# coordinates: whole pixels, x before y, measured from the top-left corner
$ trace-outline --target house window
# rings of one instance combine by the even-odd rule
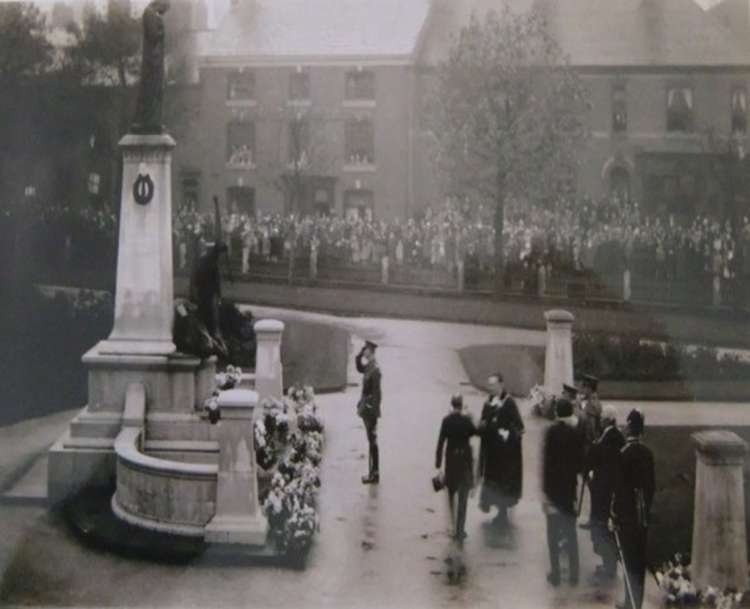
[[[626,91],[624,86],[618,85],[613,89],[612,102],[612,131],[619,133],[627,132],[627,114]]]
[[[629,202],[630,198],[630,175],[627,169],[623,167],[617,166],[612,169],[609,176],[610,194],[614,197],[621,203]]]
[[[234,167],[243,168],[251,168],[255,166],[255,126],[253,122],[241,121],[229,123],[227,133],[227,156],[228,164]]]
[[[37,196],[36,195],[36,187],[32,185],[27,185],[24,190],[24,193],[25,197],[29,198]]]
[[[367,218],[372,219],[373,215],[373,205],[374,199],[373,192],[369,190],[358,189],[354,190],[347,190],[344,194],[344,214],[347,219]]]
[[[241,186],[232,186],[227,189],[227,195],[228,209],[234,210],[239,213],[248,215],[252,217],[255,216],[255,189],[251,187]]]
[[[375,74],[369,71],[351,71],[346,74],[345,89],[345,98],[348,100],[375,100]]]
[[[290,165],[295,165],[300,168],[308,166],[309,161],[310,131],[309,122],[304,119],[295,119],[290,122],[289,127],[289,161]]]
[[[371,165],[375,163],[374,140],[374,131],[371,119],[367,118],[351,118],[346,122],[345,129],[345,157],[348,164],[353,165]]]
[[[198,209],[200,186],[200,179],[196,176],[184,176],[181,181],[182,195],[182,208],[193,211]]]
[[[743,87],[737,87],[733,89],[731,99],[731,119],[732,133],[739,134],[745,134],[747,130],[747,90]]]
[[[255,78],[253,72],[241,71],[237,70],[229,73],[228,78],[227,99],[231,101],[252,100],[255,98]]]
[[[91,172],[88,177],[88,192],[94,195],[98,195],[100,191],[100,186],[101,178],[99,173]]]
[[[294,101],[306,101],[310,99],[310,76],[308,71],[299,71],[293,73],[290,75],[289,98]]]
[[[685,87],[673,87],[668,90],[667,101],[667,131],[674,132],[688,132],[692,130],[693,100],[693,94],[692,89]]]

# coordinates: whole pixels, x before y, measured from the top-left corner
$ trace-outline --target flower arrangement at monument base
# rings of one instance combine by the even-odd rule
[[[304,559],[311,546],[314,535],[318,528],[317,495],[321,485],[320,470],[324,440],[322,422],[318,416],[312,388],[294,388],[281,400],[267,399],[262,402],[262,413],[254,425],[256,460],[266,481],[266,489],[261,482],[260,489],[262,507],[269,522],[269,538],[278,552],[296,560]]]
[[[531,411],[534,415],[550,419],[554,419],[554,397],[548,392],[546,388],[540,385],[536,385],[531,388],[528,398],[531,405]]]
[[[733,609],[750,608],[750,592],[742,593],[732,589],[723,590],[713,586],[709,586],[704,589],[697,589],[692,580],[690,564],[682,555],[677,554],[673,560],[666,563],[657,571],[655,575],[659,588],[663,595],[664,603],[669,607],[690,607],[718,609]]]
[[[242,369],[229,364],[224,371],[216,374],[216,381],[217,387],[221,390],[227,390],[235,388],[241,383],[242,377]]]

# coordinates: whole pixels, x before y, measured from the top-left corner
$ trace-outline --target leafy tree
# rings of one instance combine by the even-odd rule
[[[37,7],[30,3],[10,2],[0,4],[0,85],[4,92],[10,92],[8,88],[41,74],[50,66],[52,59],[52,47],[46,38],[46,20]]]
[[[481,20],[474,14],[468,25],[462,29],[447,58],[436,70],[433,91],[426,113],[436,144],[436,160],[446,191],[472,193],[495,202],[495,243],[498,290],[502,287],[503,252],[502,235],[505,203],[510,199],[528,202],[573,186],[576,166],[576,153],[585,134],[584,122],[588,104],[587,91],[550,34],[542,14],[534,10],[516,14],[506,6],[499,12],[491,11]]]
[[[107,11],[103,13],[93,10],[86,11],[82,28],[70,27],[69,31],[76,37],[75,42],[69,49],[65,68],[67,75],[83,89],[84,97],[89,100],[86,106],[97,105],[95,121],[90,125],[94,146],[102,150],[110,162],[109,197],[115,206],[119,205],[118,196],[122,174],[120,157],[117,145],[121,136],[127,132],[133,117],[134,86],[140,73],[141,50],[141,22],[131,16],[127,3],[109,2]]]

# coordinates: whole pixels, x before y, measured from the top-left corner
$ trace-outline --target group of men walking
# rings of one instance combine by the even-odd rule
[[[591,500],[590,521],[579,526],[590,530],[594,551],[602,560],[593,575],[595,581],[606,582],[616,578],[618,558],[625,567],[625,607],[638,609],[642,606],[646,569],[646,546],[650,511],[655,489],[653,453],[642,441],[646,419],[640,411],[632,410],[628,416],[624,434],[618,427],[616,411],[610,407],[602,407],[597,396],[598,380],[592,376],[584,376],[581,389],[565,384],[561,397],[554,404],[555,420],[545,431],[542,472],[543,510],[546,516],[550,569],[546,580],[555,587],[561,584],[561,551],[567,554],[569,584],[576,585],[579,579],[579,560],[576,522],[581,512],[585,487],[589,488]],[[451,396],[451,412],[442,419],[435,458],[435,488],[445,487],[448,494],[454,537],[460,544],[466,537],[465,525],[469,493],[475,483],[475,465],[470,441],[475,435],[481,439],[477,473],[482,482],[478,505],[485,514],[496,508],[496,514],[488,525],[501,531],[509,527],[508,510],[517,504],[522,495],[523,479],[522,439],[525,429],[518,407],[505,388],[502,375],[496,372],[487,379],[488,396],[477,425],[464,409],[463,397],[459,394]],[[375,357],[376,344],[368,340],[356,357],[356,369],[363,374],[362,395],[356,408],[365,425],[369,446],[369,473],[361,481],[366,484],[378,484],[380,479],[377,431],[381,400],[381,373]]]

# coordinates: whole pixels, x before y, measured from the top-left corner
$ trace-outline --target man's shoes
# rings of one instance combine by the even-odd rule
[[[362,476],[362,483],[365,484],[378,484],[379,482],[379,475],[374,475]]]
[[[547,580],[549,584],[555,587],[559,586],[560,584],[560,575],[555,573],[548,573],[547,576]]]

